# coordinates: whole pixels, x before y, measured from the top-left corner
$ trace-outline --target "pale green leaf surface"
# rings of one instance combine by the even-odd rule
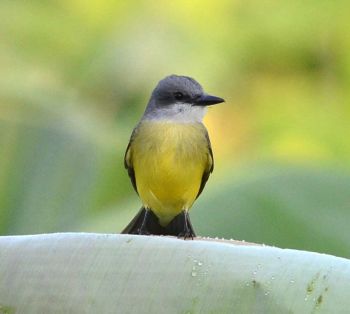
[[[0,237],[0,313],[345,313],[350,307],[348,292],[350,288],[350,262],[345,259],[322,254],[263,246],[240,245],[236,242],[223,242],[199,240],[185,241],[175,238],[101,234],[51,234],[45,235]]]

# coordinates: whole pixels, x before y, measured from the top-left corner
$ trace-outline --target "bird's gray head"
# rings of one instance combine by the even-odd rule
[[[145,112],[143,119],[152,120],[161,120],[183,122],[198,122],[202,121],[206,111],[207,106],[223,102],[224,100],[218,97],[209,95],[204,92],[202,86],[192,78],[185,76],[170,75],[160,81],[154,90]]]

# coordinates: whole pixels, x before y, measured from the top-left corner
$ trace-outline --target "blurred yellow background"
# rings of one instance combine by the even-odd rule
[[[21,1],[0,1],[0,235],[71,231],[119,232],[139,209],[140,203],[123,166],[124,153],[131,131],[142,114],[151,92],[160,79],[172,73],[191,76],[198,80],[208,92],[226,98],[226,103],[213,107],[206,118],[215,157],[215,170],[204,191],[191,212],[193,223],[199,235],[225,237],[286,247],[324,252],[350,257],[350,140],[350,28],[348,16],[350,5],[347,1],[202,1],[123,1],[101,0]]]

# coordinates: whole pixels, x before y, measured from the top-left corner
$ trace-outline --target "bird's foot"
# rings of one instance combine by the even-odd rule
[[[147,230],[148,229],[144,227],[146,226],[142,226],[137,230],[136,234],[141,235],[151,235],[151,233]]]
[[[190,220],[189,214],[187,210],[185,211],[184,212],[184,230],[178,235],[184,238],[184,240],[191,238],[193,240],[194,237],[196,236],[191,223]]]
[[[183,231],[178,234],[179,239],[180,238],[184,238],[184,240],[191,238],[193,241],[193,239],[195,236],[195,234],[192,228],[190,228],[187,222],[188,215],[187,218],[185,215],[185,222]]]
[[[189,230],[179,233],[178,238],[183,238],[184,240],[189,239],[193,240],[195,236],[196,235],[192,232],[190,231],[192,230]]]

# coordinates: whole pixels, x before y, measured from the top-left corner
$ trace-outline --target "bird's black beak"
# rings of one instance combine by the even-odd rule
[[[199,97],[195,99],[193,105],[198,106],[208,106],[221,103],[225,101],[225,100],[219,97],[206,94],[204,94]]]

